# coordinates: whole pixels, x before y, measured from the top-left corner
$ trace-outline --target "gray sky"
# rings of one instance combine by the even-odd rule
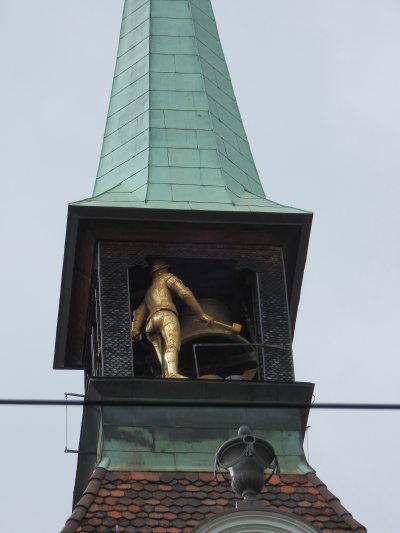
[[[399,229],[400,119],[400,2],[394,0],[212,0],[221,38],[252,150],[267,196],[281,203],[312,210],[315,214],[294,343],[296,379],[316,383],[316,401],[400,402],[400,369],[397,333],[400,314],[398,272],[400,254]],[[0,308],[2,370],[0,379],[1,397],[63,398],[64,391],[83,392],[83,375],[79,372],[51,371],[68,202],[90,196],[96,173],[111,86],[123,0],[20,0],[16,2],[1,0],[0,7],[1,117],[2,203],[0,213],[2,256],[0,264],[1,303]],[[308,442],[310,463],[328,487],[371,533],[392,533],[398,529],[396,472],[399,467],[400,412],[316,412],[311,415]],[[0,408],[2,473],[2,530],[53,533],[61,528],[70,512],[76,457],[64,454],[65,415],[62,408]],[[81,414],[76,410],[69,438],[69,447],[78,446],[77,422]]]

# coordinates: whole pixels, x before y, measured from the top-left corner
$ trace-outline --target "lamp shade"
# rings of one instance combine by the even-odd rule
[[[216,466],[228,470],[231,476],[231,487],[246,500],[255,500],[265,483],[265,469],[276,465],[276,456],[273,448],[268,442],[251,434],[250,429],[246,426],[242,426],[238,432],[238,436],[228,440],[220,447],[216,455]]]

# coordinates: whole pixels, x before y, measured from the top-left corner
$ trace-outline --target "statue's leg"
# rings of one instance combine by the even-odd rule
[[[178,370],[178,359],[181,339],[180,336],[180,327],[178,317],[173,313],[168,311],[164,311],[161,332],[166,348],[164,356],[165,360],[165,377],[170,378],[186,378],[186,376],[181,375]]]
[[[146,329],[146,334],[147,338],[153,346],[161,366],[163,368],[163,358],[162,341],[162,337],[160,329],[160,321],[153,317],[148,323]],[[164,372],[165,374],[165,367]]]
[[[162,339],[161,335],[157,334],[158,335],[152,334],[154,335],[147,335],[148,339],[152,344],[155,350],[156,354],[161,366],[162,366]]]

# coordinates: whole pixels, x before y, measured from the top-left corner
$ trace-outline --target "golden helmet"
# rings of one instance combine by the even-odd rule
[[[153,274],[154,273],[160,270],[168,269],[169,267],[169,265],[165,260],[161,259],[153,259],[150,264],[150,270]]]

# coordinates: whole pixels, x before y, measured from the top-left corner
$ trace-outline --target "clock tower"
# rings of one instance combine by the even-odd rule
[[[85,399],[72,513],[62,533],[232,531],[365,532],[321,482],[305,458],[302,446],[314,384],[295,381],[292,343],[312,217],[312,213],[278,204],[265,197],[239,112],[209,0],[125,0],[116,66],[100,162],[92,196],[69,206],[54,364],[54,368],[83,370],[85,377]],[[253,498],[237,495],[221,472],[214,475],[216,453],[224,444],[233,445],[239,440],[251,457],[259,442],[267,443],[274,459],[265,465],[267,481]]]

